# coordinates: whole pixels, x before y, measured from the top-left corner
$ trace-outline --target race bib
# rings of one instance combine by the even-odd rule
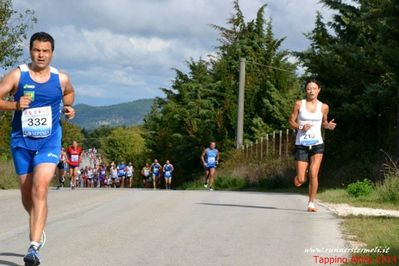
[[[79,155],[71,155],[71,162],[78,162],[79,160]]]
[[[47,137],[51,135],[52,129],[52,113],[50,105],[45,107],[31,108],[23,111],[21,119],[23,135],[24,137],[43,138]]]
[[[165,177],[171,177],[171,171],[166,171],[165,173]]]
[[[319,141],[315,134],[311,133],[304,133],[300,138],[300,145],[307,146],[311,146],[317,144]]]
[[[144,170],[144,174],[146,177],[149,176],[150,172],[149,170]]]
[[[156,174],[160,171],[159,170],[158,168],[154,168],[153,170],[154,174]]]
[[[214,164],[216,160],[215,157],[208,157],[207,160],[208,164]]]

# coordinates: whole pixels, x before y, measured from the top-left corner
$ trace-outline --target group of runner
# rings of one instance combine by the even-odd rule
[[[121,187],[132,188],[133,182],[134,168],[132,162],[125,164],[124,160],[117,164],[113,161],[107,165],[97,158],[96,153],[93,148],[86,153],[78,144],[77,141],[73,141],[72,145],[66,149],[62,147],[60,156],[60,160],[57,166],[56,174],[58,182],[57,190],[65,185],[67,171],[69,177],[71,190],[77,187]],[[140,173],[142,176],[142,186],[146,188],[151,187],[155,189],[160,187],[162,178],[165,180],[165,189],[171,189],[172,178],[174,167],[168,159],[162,167],[156,158],[152,164],[147,163],[142,169]],[[84,155],[89,157],[90,162],[88,166],[81,167]]]

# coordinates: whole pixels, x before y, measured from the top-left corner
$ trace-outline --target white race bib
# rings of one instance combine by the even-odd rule
[[[48,137],[52,131],[52,112],[50,106],[45,106],[47,107],[30,108],[23,111],[21,119],[22,125],[23,137],[43,138]]]
[[[71,161],[74,162],[78,162],[79,160],[79,155],[71,155]]]
[[[216,160],[215,157],[208,157],[207,160],[208,164],[211,164],[215,163]]]
[[[299,139],[300,143],[300,145],[307,146],[311,146],[316,144],[319,142],[319,138],[317,136],[314,132],[314,128],[313,127],[308,130],[308,131],[303,133],[300,137]]]
[[[171,177],[171,171],[166,171],[165,173],[165,177]]]

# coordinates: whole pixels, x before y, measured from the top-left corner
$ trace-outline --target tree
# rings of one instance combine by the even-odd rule
[[[141,134],[141,129],[138,127],[133,127],[127,128],[123,127],[113,128],[109,135],[105,138],[101,138],[101,143],[102,151],[106,157],[110,160],[118,162],[124,161],[127,162],[133,162],[136,167],[140,166],[145,162],[146,158],[144,140]]]
[[[239,6],[238,0],[233,2],[235,12],[228,20],[228,27],[212,26],[220,32],[219,44],[216,51],[217,56],[205,60],[201,58],[197,61],[192,59],[187,62],[188,73],[176,69],[176,76],[170,88],[163,88],[166,98],[157,100],[154,104],[152,111],[145,119],[144,134],[146,145],[154,156],[163,160],[168,159],[174,163],[176,170],[175,181],[179,184],[192,178],[193,170],[200,169],[200,154],[210,141],[215,141],[221,150],[232,149],[235,141],[238,91],[239,61],[241,57],[245,57],[247,61],[244,133],[247,140],[253,140],[266,134],[275,129],[281,129],[287,126],[287,118],[293,104],[299,93],[299,83],[294,72],[296,65],[288,62],[289,51],[280,51],[280,46],[284,39],[275,39],[273,35],[272,24],[264,18],[265,5],[258,10],[256,20],[246,22]]]
[[[82,144],[84,139],[84,135],[79,127],[73,124],[68,120],[63,119],[61,120],[62,126],[62,146],[65,147],[70,146],[74,140],[78,142],[81,146]]]
[[[23,53],[23,42],[27,37],[27,33],[28,29],[32,26],[32,24],[37,22],[37,20],[34,16],[34,12],[32,10],[26,9],[22,14],[12,9],[12,0],[2,0],[0,3],[0,67],[7,68],[12,66],[18,61],[20,57]]]

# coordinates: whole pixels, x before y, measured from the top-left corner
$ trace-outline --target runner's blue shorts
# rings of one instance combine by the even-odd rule
[[[59,163],[60,158],[61,146],[57,146],[53,147],[45,147],[39,150],[30,150],[20,147],[12,148],[12,154],[15,168],[17,175],[23,175],[27,174],[32,173],[34,168],[38,165],[44,163],[52,163],[56,165]]]

